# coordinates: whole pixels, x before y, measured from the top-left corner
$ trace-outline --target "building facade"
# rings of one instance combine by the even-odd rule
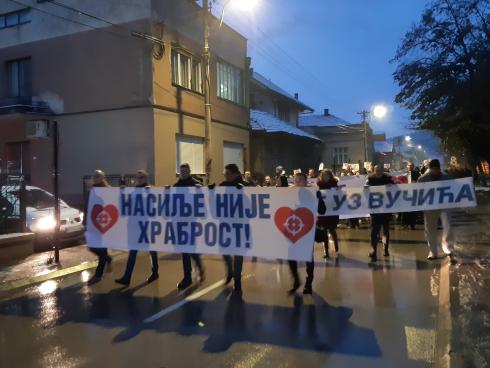
[[[334,115],[330,114],[329,110],[325,109],[323,115],[307,114],[299,116],[299,127],[304,130],[320,138],[322,142],[320,157],[325,166],[332,169],[337,173],[341,171],[344,163],[359,164],[361,169],[364,165],[364,162],[372,162],[374,158],[374,141],[376,136],[367,122],[355,124],[346,121]]]
[[[62,198],[74,205],[81,204],[83,196],[83,177],[99,168],[110,174],[129,174],[143,168],[150,173],[156,185],[171,184],[175,181],[179,163],[189,162],[195,174],[204,174],[204,110],[202,54],[203,42],[203,10],[192,0],[130,0],[123,3],[115,0],[76,2],[75,8],[59,6],[55,3],[26,0],[27,8],[8,1],[0,3],[0,130],[0,173],[7,175],[24,174],[31,184],[51,191],[53,163],[52,121],[58,121],[59,136],[60,191]],[[248,60],[246,39],[226,25],[218,29],[217,20],[212,18],[210,84],[212,112],[211,147],[212,163],[211,182],[221,181],[224,164],[235,162],[242,168],[249,164]]]
[[[298,128],[298,121],[300,113],[307,111],[312,112],[312,108],[300,101],[297,94],[293,96],[257,72],[251,72],[250,89],[251,93],[250,98],[251,109],[250,113],[251,143],[251,169],[260,182],[267,175],[274,176],[276,167],[280,165],[284,167],[287,174],[292,174],[293,170],[300,169],[304,172],[309,168],[318,166],[319,158],[318,148],[320,141],[315,135],[302,130]]]

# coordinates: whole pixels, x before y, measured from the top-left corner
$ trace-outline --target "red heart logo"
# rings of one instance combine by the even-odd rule
[[[300,239],[310,231],[314,224],[314,216],[310,210],[306,208],[298,208],[294,210],[288,207],[281,207],[275,212],[274,220],[277,228],[290,240],[294,243]]]
[[[97,229],[100,233],[104,234],[112,228],[117,221],[119,216],[117,208],[113,205],[102,206],[102,205],[97,204],[92,207],[91,218],[92,222]]]

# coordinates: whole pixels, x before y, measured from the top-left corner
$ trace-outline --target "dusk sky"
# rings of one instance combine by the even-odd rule
[[[351,122],[357,122],[360,118],[357,112],[367,109],[378,103],[385,103],[392,112],[382,121],[371,120],[375,130],[384,131],[390,136],[409,133],[405,128],[409,123],[409,112],[394,104],[394,98],[398,90],[392,76],[395,66],[389,62],[406,32],[414,22],[418,21],[427,0],[417,0],[257,0],[258,6],[252,14],[240,12],[230,6],[225,17],[226,22],[239,31],[249,39],[249,54],[252,58],[253,68],[292,94],[298,92],[301,100],[315,109],[317,113],[322,113],[324,108],[329,108],[331,113]]]

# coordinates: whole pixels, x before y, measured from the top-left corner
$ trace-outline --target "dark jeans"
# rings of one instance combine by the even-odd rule
[[[227,275],[233,277],[235,284],[240,284],[241,280],[241,276],[243,264],[243,256],[234,256],[224,255],[223,258],[224,259],[227,271]]]
[[[138,251],[136,250],[130,250],[128,258],[125,272],[123,278],[129,280],[130,280],[134,269],[135,264]],[[154,273],[158,274],[158,261],[157,252],[155,251],[149,251],[151,257],[152,269],[152,273]]]
[[[108,252],[106,248],[89,248],[90,251],[98,256],[98,264],[96,268],[95,275],[93,276],[98,277],[102,277],[105,267],[105,266],[107,262],[110,257],[108,256]]]
[[[406,226],[410,226],[410,228],[414,229],[415,227],[418,214],[418,212],[405,212],[407,213],[402,213],[402,225]]]
[[[306,283],[312,283],[314,275],[314,261],[310,262],[306,262],[306,270],[307,276]],[[298,266],[298,262],[293,260],[289,260],[288,262],[289,264],[290,270],[294,280],[298,280],[299,282]]]
[[[182,253],[182,260],[184,276],[185,279],[191,279],[192,277],[192,268],[191,259],[193,259],[197,268],[198,268],[199,272],[203,272],[203,269],[201,259],[199,254]]]
[[[372,214],[371,217],[371,245],[374,251],[376,250],[378,242],[379,242],[381,229],[383,230],[383,235],[385,236],[385,240],[384,245],[387,250],[389,246],[389,225],[391,218],[391,214]]]

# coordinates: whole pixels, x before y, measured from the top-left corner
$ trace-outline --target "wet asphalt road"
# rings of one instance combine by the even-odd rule
[[[315,255],[316,264],[313,296],[286,295],[291,283],[287,262],[271,261],[244,262],[243,300],[229,298],[230,289],[219,284],[224,275],[224,266],[220,257],[204,257],[208,277],[203,284],[197,284],[183,293],[177,292],[176,285],[182,276],[180,256],[160,254],[160,280],[148,286],[145,281],[150,272],[149,256],[143,253],[139,255],[131,286],[124,289],[113,281],[124,271],[125,257],[116,260],[100,283],[88,287],[83,281],[89,277],[89,272],[76,273],[42,283],[0,294],[0,367],[329,367],[412,367],[443,366],[455,337],[452,330],[460,327],[450,314],[458,312],[458,306],[450,305],[453,266],[446,259],[430,262],[425,259],[427,251],[420,225],[415,231],[397,229],[392,232],[392,255],[373,264],[367,262],[369,230],[339,230],[341,257],[337,260],[323,261],[321,248],[317,245]],[[479,306],[488,311],[488,299]],[[304,266],[300,271],[304,279]]]

